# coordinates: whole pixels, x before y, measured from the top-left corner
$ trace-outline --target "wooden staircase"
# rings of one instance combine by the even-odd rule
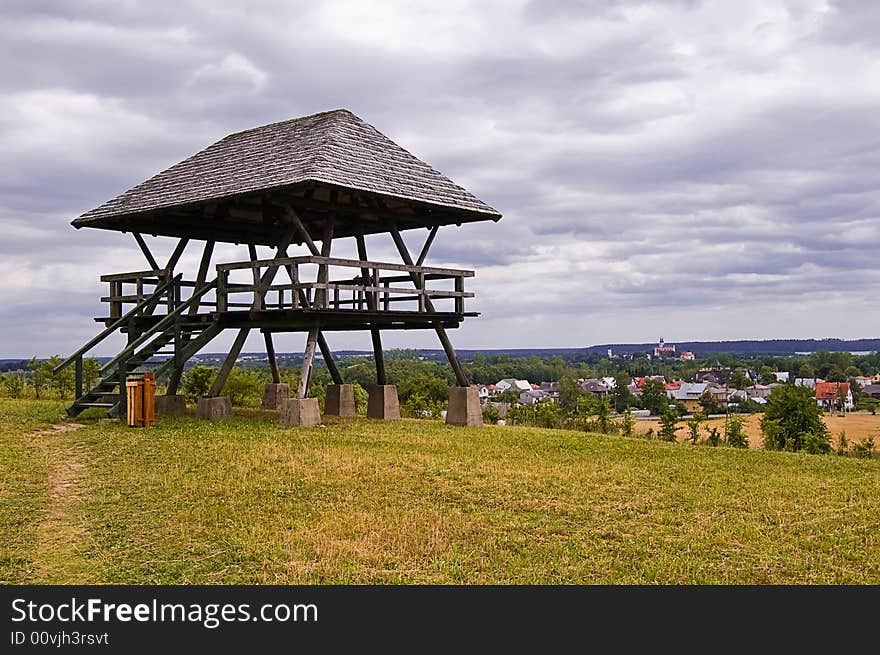
[[[218,334],[223,330],[216,316],[188,313],[190,307],[196,307],[201,297],[217,286],[214,280],[195,290],[191,297],[178,305],[147,330],[135,336],[129,331],[129,342],[123,350],[101,368],[98,382],[90,389],[83,393],[81,380],[82,358],[84,354],[112,333],[130,325],[130,320],[147,309],[155,306],[164,293],[174,293],[174,284],[179,281],[179,276],[157,288],[154,294],[146,298],[57,367],[56,372],[72,364],[77,365],[77,398],[66,411],[68,416],[74,417],[91,408],[104,408],[110,417],[119,416],[124,406],[125,378],[132,373],[149,369],[155,370],[158,379],[176,366],[181,366]]]

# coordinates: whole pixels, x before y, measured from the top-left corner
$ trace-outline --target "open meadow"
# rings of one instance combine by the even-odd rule
[[[325,428],[283,429],[271,412],[239,411],[235,417],[207,423],[192,416],[161,418],[153,429],[133,429],[94,418],[64,420],[61,402],[0,400],[0,581],[7,583],[325,583],[880,583],[880,460],[718,448],[562,431],[515,427],[453,428],[436,421],[375,422],[367,419],[327,420]]]

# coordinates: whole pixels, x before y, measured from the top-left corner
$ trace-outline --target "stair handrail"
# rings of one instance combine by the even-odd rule
[[[112,333],[122,326],[127,323],[130,318],[150,303],[155,301],[171,285],[176,282],[179,282],[182,277],[182,273],[159,284],[151,295],[147,297],[84,345],[53,369],[53,373],[56,374],[68,367]]]
[[[191,297],[183,302],[135,340],[127,344],[123,350],[101,368],[101,376],[103,377],[124,359],[157,334],[163,332],[186,309],[210,290],[216,287],[217,282],[216,278],[194,291]]]

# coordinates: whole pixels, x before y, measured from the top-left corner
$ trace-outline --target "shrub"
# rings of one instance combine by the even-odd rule
[[[808,432],[802,435],[801,440],[801,451],[811,454],[827,454],[831,449],[830,440],[827,431],[816,433],[812,432]]]
[[[744,420],[741,416],[735,415],[731,415],[728,420],[725,432],[725,438],[727,445],[737,448],[749,448],[749,442],[747,437],[743,428]]]
[[[626,407],[620,421],[620,431],[622,436],[627,437],[632,437],[634,433],[634,429],[635,421],[632,415],[632,410],[628,407]]]
[[[16,399],[21,397],[24,391],[24,378],[22,374],[13,372],[2,375],[2,385],[0,385],[0,391],[2,391],[5,396]]]
[[[676,441],[676,431],[679,429],[675,426],[679,418],[679,412],[673,407],[668,407],[661,415],[659,421],[660,425],[659,436],[661,440],[672,442]]]
[[[362,416],[366,415],[369,396],[368,392],[357,382],[352,383],[356,414]]]
[[[712,426],[708,428],[707,443],[711,446],[716,447],[720,444],[721,440],[720,432],[717,427]]]
[[[233,406],[259,406],[262,397],[263,381],[258,371],[248,368],[233,367],[223,388],[223,393],[229,397]]]
[[[874,456],[875,443],[873,437],[869,436],[859,442],[852,444],[851,453],[854,457],[863,458],[870,458]]]
[[[445,407],[445,403],[432,400],[417,392],[411,394],[406,402],[401,404],[401,414],[406,417],[423,419],[438,418]]]
[[[486,403],[488,404],[483,408],[482,412],[483,422],[491,424],[496,424],[500,418],[500,415],[496,407],[490,403]]]
[[[189,369],[184,376],[182,387],[187,400],[191,402],[196,402],[209,392],[217,373],[216,369],[213,367],[198,365]]]
[[[686,425],[688,432],[688,436],[692,444],[696,445],[699,441],[700,426],[705,417],[700,412],[695,412],[692,417],[686,420]]]
[[[846,435],[845,431],[841,431],[838,436],[836,452],[837,454],[842,456],[848,454],[849,444]]]

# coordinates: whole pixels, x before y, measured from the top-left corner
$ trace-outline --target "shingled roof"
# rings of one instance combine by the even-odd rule
[[[402,229],[485,220],[498,220],[502,215],[348,111],[339,109],[234,133],[72,221],[75,227],[91,227],[165,235],[274,244],[284,207],[294,207],[318,238],[323,220],[332,215],[337,223],[337,236],[353,231],[353,221],[358,221],[366,233],[384,231],[390,219]],[[351,225],[339,229],[339,219]]]

